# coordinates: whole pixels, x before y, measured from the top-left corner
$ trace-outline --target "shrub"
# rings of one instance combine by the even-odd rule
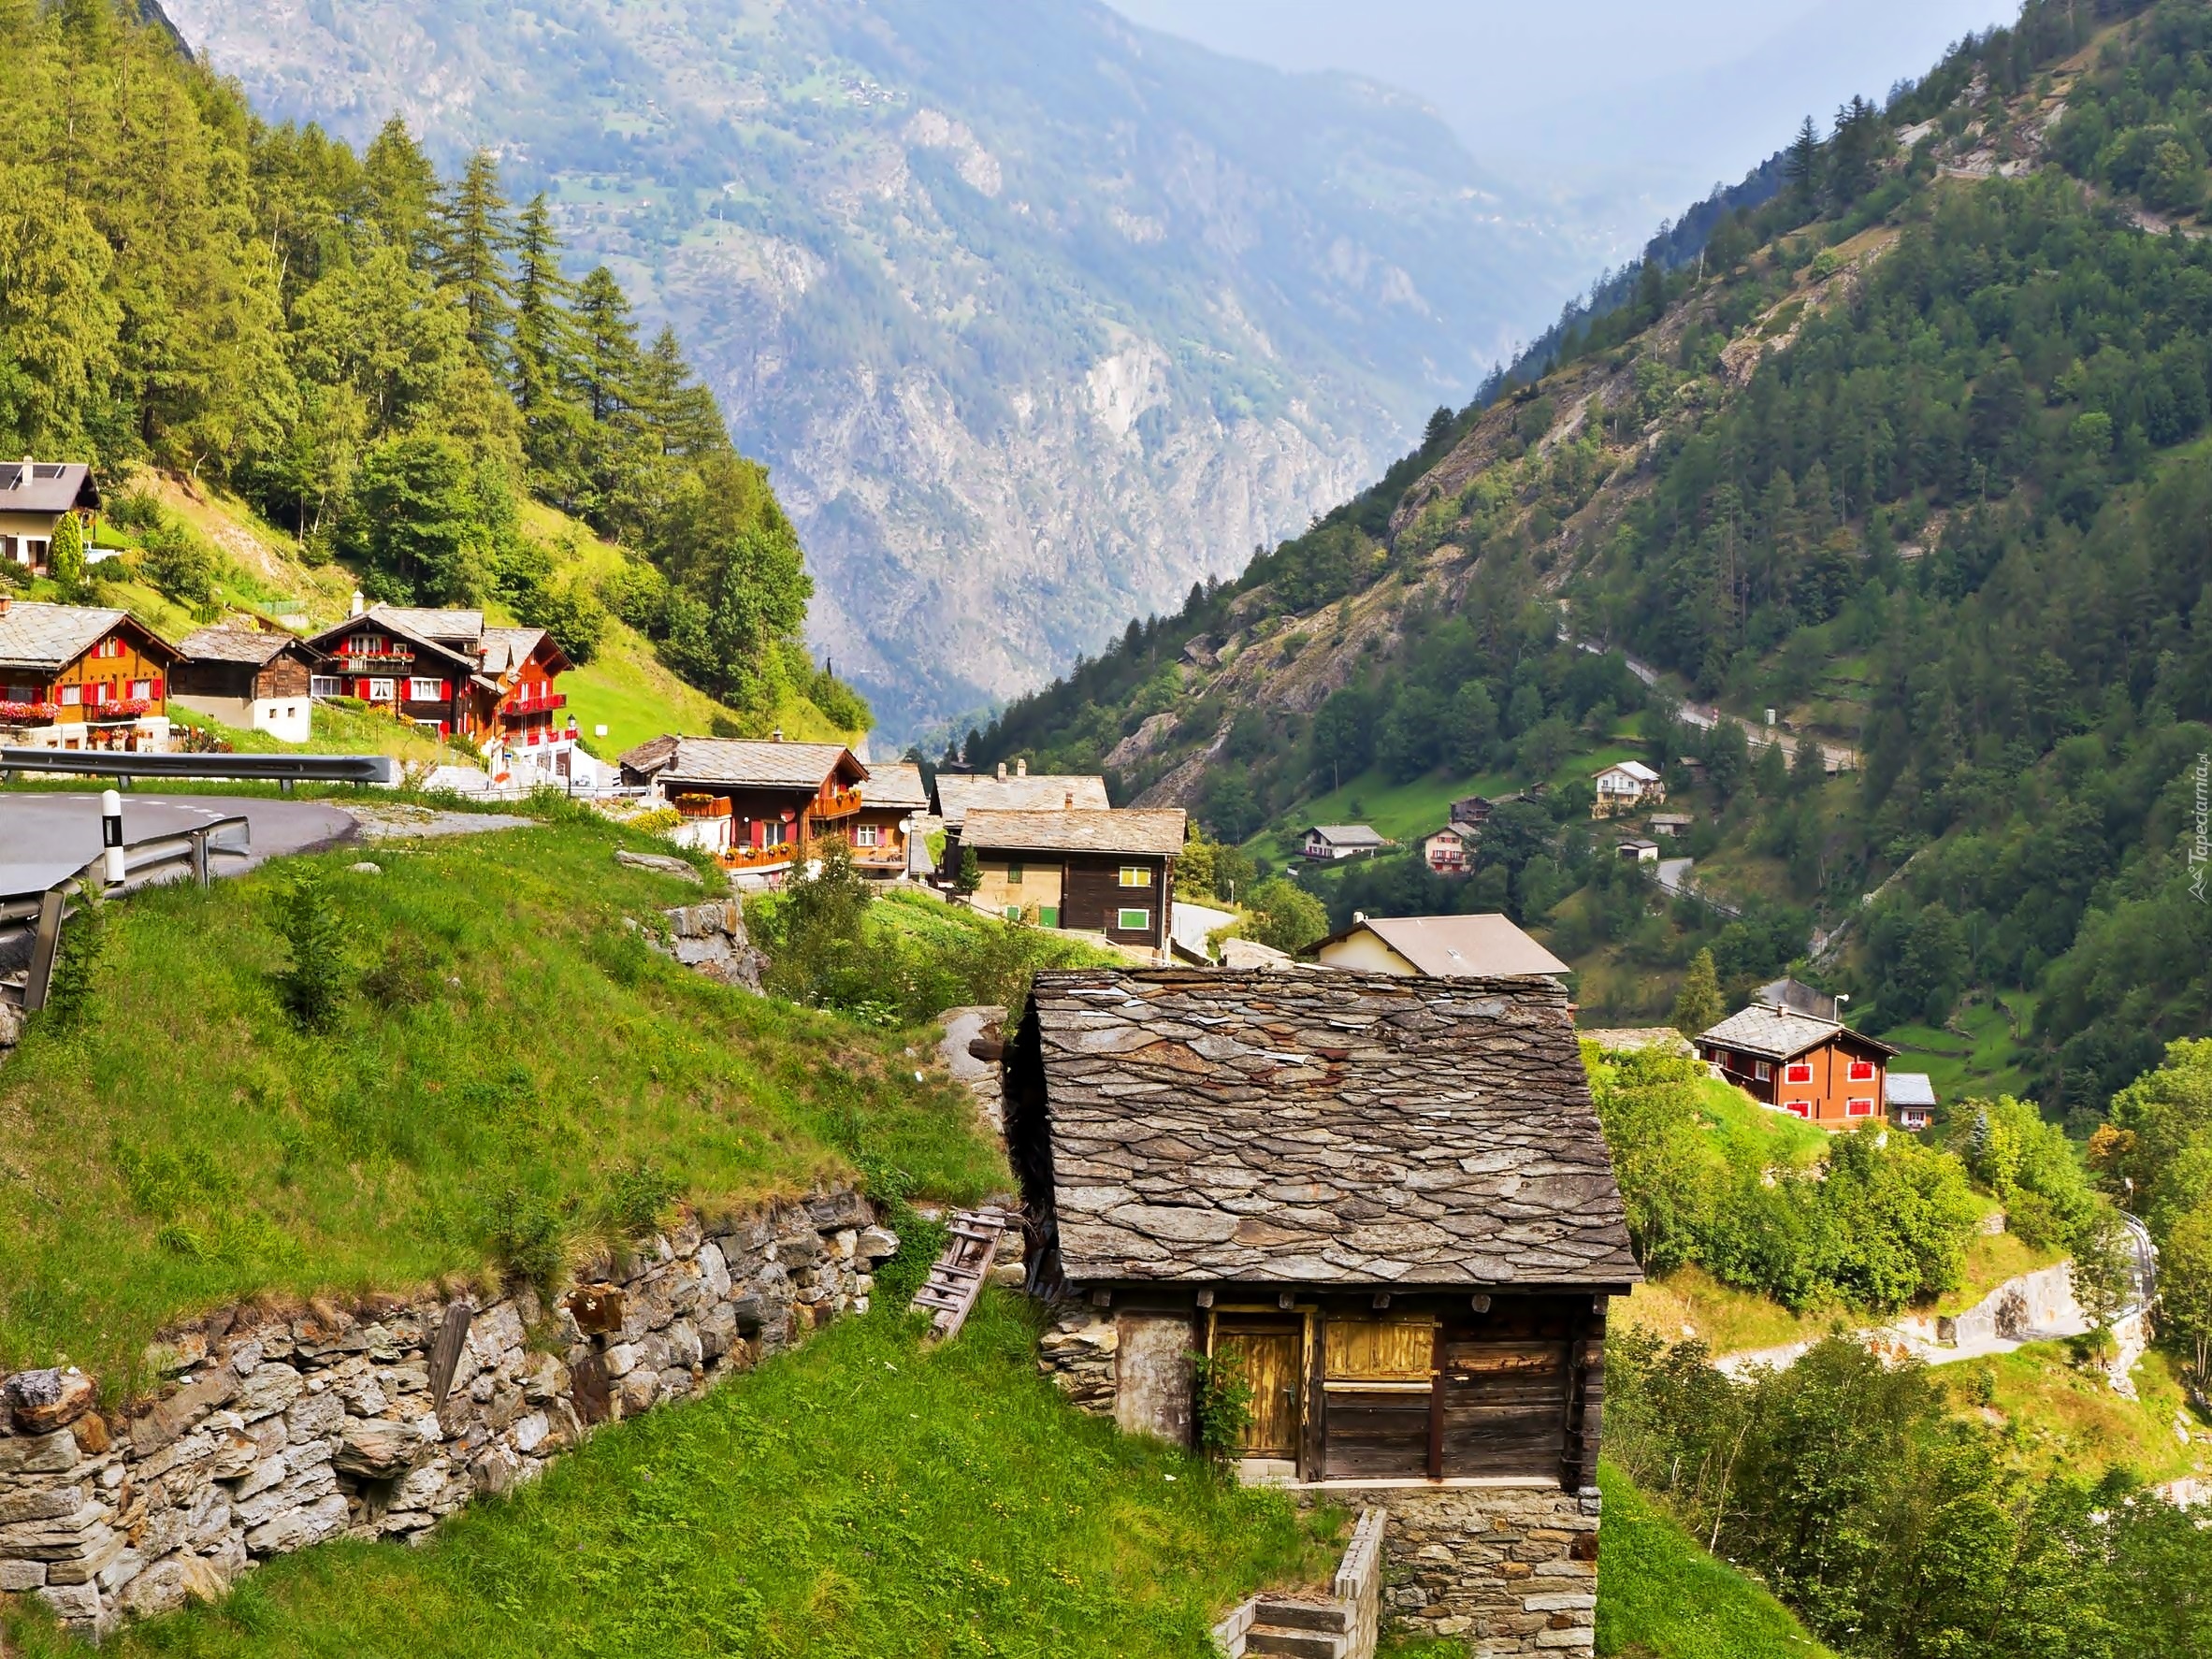
[[[343,1004],[347,930],[324,875],[316,873],[297,879],[278,897],[278,927],[290,953],[290,965],[277,975],[280,999],[298,1027],[309,1031],[325,1031],[335,1027]]]
[[[1258,943],[1293,954],[1328,934],[1327,912],[1320,900],[1285,877],[1274,877],[1253,887],[1247,901],[1252,915],[1246,935]]]
[[[1252,1420],[1253,1390],[1245,1371],[1241,1355],[1224,1353],[1213,1355],[1193,1354],[1193,1403],[1199,1450],[1208,1457],[1222,1463],[1238,1455]]]

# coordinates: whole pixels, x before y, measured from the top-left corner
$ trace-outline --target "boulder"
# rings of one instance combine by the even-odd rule
[[[704,878],[696,867],[683,859],[670,856],[637,852],[627,849],[617,849],[613,856],[619,864],[678,877],[702,886]]]
[[[426,1447],[424,1439],[412,1424],[388,1420],[348,1418],[333,1460],[334,1466],[342,1473],[375,1480],[394,1479],[411,1470]]]
[[[65,1427],[91,1408],[96,1394],[94,1380],[74,1367],[22,1372],[8,1378],[4,1389],[15,1427],[22,1434],[37,1435]]]

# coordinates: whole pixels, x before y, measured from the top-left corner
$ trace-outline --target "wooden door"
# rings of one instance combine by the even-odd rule
[[[1251,1391],[1251,1415],[1241,1450],[1248,1457],[1292,1459],[1296,1456],[1301,1421],[1303,1324],[1295,1320],[1225,1316],[1216,1328],[1215,1356],[1239,1359],[1243,1375]]]

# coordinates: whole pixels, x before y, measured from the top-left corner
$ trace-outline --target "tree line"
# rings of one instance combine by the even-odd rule
[[[397,119],[359,153],[314,127],[263,123],[238,94],[113,0],[0,0],[0,439],[20,453],[90,456],[104,474],[140,462],[236,490],[272,522],[296,530],[309,560],[348,559],[373,599],[452,606],[498,598],[587,658],[611,609],[645,630],[679,674],[735,706],[767,710],[785,695],[817,696],[842,725],[866,724],[860,700],[812,667],[799,637],[811,590],[796,536],[759,466],[735,453],[719,411],[668,329],[645,339],[629,296],[604,266],[571,279],[547,197],[510,203],[488,151],[446,179]],[[521,504],[532,497],[572,513],[639,555],[606,584],[557,577],[554,553],[524,530]]]

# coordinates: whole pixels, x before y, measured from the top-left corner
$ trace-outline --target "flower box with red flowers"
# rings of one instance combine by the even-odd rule
[[[51,702],[33,702],[0,700],[0,720],[21,723],[51,723],[59,717],[60,706]]]

